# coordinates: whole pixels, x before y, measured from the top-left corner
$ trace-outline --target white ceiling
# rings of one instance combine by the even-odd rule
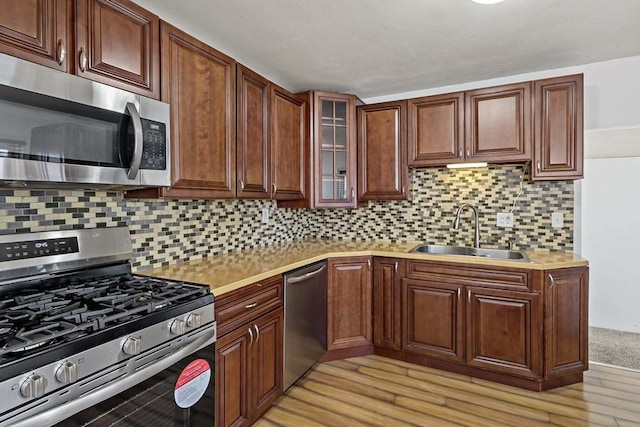
[[[353,93],[362,98],[412,91],[630,56],[640,55],[640,0],[509,0],[493,5],[480,5],[468,0],[142,0],[135,0],[139,4],[288,89],[294,91],[313,89]]]

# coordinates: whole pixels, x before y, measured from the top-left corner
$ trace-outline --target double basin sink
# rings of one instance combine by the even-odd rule
[[[504,260],[529,262],[529,259],[525,253],[518,251],[503,249],[491,249],[467,247],[421,244],[410,250],[410,252],[417,253],[435,254],[442,255],[456,255]]]

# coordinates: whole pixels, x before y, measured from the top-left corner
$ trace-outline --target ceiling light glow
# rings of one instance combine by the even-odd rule
[[[493,4],[498,3],[504,1],[502,0],[471,0],[473,1],[480,4]]]

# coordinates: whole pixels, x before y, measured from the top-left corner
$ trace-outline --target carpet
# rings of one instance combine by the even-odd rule
[[[640,333],[635,333],[595,327],[589,327],[589,361],[623,367],[631,369],[640,370]]]

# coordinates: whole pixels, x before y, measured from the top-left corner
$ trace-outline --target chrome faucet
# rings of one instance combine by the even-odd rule
[[[476,248],[480,248],[480,239],[479,226],[478,211],[476,207],[470,204],[462,204],[458,209],[453,224],[453,229],[458,229],[460,225],[460,217],[462,212],[465,208],[469,208],[473,211],[475,223],[475,227],[474,246]]]

